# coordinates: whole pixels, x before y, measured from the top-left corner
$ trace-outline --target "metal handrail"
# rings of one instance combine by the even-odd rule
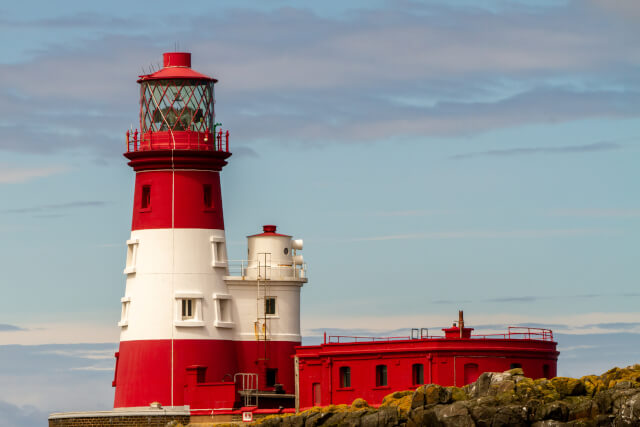
[[[471,335],[471,339],[513,339],[533,341],[553,341],[553,333],[551,329],[509,326],[506,333]],[[332,344],[354,342],[352,343],[365,342],[384,342],[404,340],[422,340],[445,339],[445,336],[423,336],[421,332],[420,338],[414,338],[413,335],[408,336],[390,337],[354,336],[333,335],[327,336],[325,332],[324,337],[324,343]]]
[[[325,343],[341,343],[341,339],[349,339],[353,341],[346,341],[349,342],[375,342],[382,341],[387,342],[392,341],[407,340],[411,340],[411,336],[386,337],[377,337],[355,336],[342,336],[332,335],[327,337],[328,341],[325,341]],[[342,343],[346,343],[343,340]]]
[[[139,151],[172,149],[177,139],[177,145],[184,145],[185,149],[200,151],[208,151],[229,152],[229,131],[224,132],[221,130],[212,133],[208,130],[204,132],[194,131],[189,129],[181,131],[160,131],[154,132],[148,131],[143,133],[137,130],[133,131],[127,130],[126,135],[126,148],[127,152],[135,152]]]
[[[246,392],[244,395],[244,406],[258,406],[258,397],[257,393],[258,387],[258,374],[254,373],[236,373],[233,378],[234,382],[238,388],[238,392]],[[238,383],[237,378],[240,377],[241,381],[240,386]],[[252,398],[255,398],[255,402],[252,401]]]
[[[259,263],[254,267],[250,268],[256,271],[256,278],[263,280],[269,280],[288,278],[307,278],[307,263],[286,265],[279,265],[275,263],[266,266]],[[249,260],[242,259],[240,260],[227,260],[228,270],[230,276],[239,276],[244,278],[248,276],[249,264]]]

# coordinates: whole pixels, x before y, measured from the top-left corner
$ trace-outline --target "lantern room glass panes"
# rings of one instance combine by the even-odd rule
[[[141,83],[141,127],[143,132],[176,131],[190,131],[201,132],[212,131],[213,127],[214,104],[213,95],[213,84],[208,81],[183,79],[184,80],[152,80]]]

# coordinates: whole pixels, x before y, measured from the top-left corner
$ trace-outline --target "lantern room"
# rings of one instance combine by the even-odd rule
[[[214,98],[214,85],[217,80],[191,69],[191,54],[184,52],[163,53],[163,68],[150,74],[140,76],[138,82],[140,86],[140,130],[127,133],[127,151],[166,149],[208,150],[228,151],[228,133],[216,129],[221,124],[215,122]]]

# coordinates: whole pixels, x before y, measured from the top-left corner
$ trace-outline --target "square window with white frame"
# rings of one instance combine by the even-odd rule
[[[196,292],[177,292],[175,296],[176,300],[175,317],[174,324],[179,327],[185,327],[204,326],[203,311],[203,294]]]

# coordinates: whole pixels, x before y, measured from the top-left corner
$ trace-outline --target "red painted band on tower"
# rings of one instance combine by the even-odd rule
[[[267,368],[277,369],[277,382],[283,385],[285,392],[293,394],[295,386],[292,354],[300,342],[274,341],[268,343],[268,360],[261,366],[256,366],[256,357],[264,355],[264,342],[252,341],[200,340],[173,340],[174,362],[174,396],[173,405],[178,406],[191,403],[184,399],[184,386],[187,382],[187,368],[195,365],[207,367],[205,382],[232,381],[234,372],[261,373],[261,389],[267,388],[264,382],[264,372],[258,372]],[[141,340],[120,342],[118,367],[115,380],[116,387],[114,407],[132,407],[147,406],[155,400],[165,406],[171,405],[171,340]]]
[[[172,228],[224,229],[224,222],[219,173],[214,171],[163,170],[136,173],[132,225],[132,230],[168,228]]]

